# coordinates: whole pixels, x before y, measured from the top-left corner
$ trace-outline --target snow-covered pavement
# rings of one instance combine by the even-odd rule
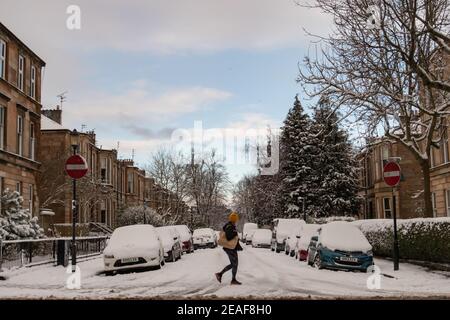
[[[103,266],[101,257],[79,263],[81,274],[81,289],[71,290],[65,288],[67,275],[64,267],[44,266],[16,270],[1,274],[8,279],[0,282],[0,298],[128,298],[210,296],[225,297],[259,297],[264,298],[277,297],[350,297],[387,296],[391,297],[418,296],[450,296],[450,274],[431,272],[423,268],[407,264],[401,264],[398,272],[393,271],[391,262],[378,259],[376,263],[384,274],[394,276],[394,278],[381,276],[381,289],[369,290],[366,284],[368,274],[353,272],[318,270],[299,262],[283,253],[274,253],[267,249],[257,249],[246,246],[239,256],[239,264],[238,279],[243,282],[243,286],[229,286],[230,272],[225,275],[221,285],[216,280],[213,274],[229,263],[226,256],[221,248],[198,250],[192,254],[183,255],[182,259],[175,263],[168,263],[160,270],[119,274],[112,276],[105,276],[102,272]]]

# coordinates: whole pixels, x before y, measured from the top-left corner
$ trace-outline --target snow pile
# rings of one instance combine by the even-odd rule
[[[117,258],[136,257],[152,255],[157,255],[161,245],[159,238],[154,227],[150,225],[134,225],[130,226],[126,226],[115,229],[103,253],[106,255],[113,255]]]
[[[8,189],[6,189],[0,198],[2,210],[0,213],[0,238],[4,240],[33,239],[41,238],[44,237],[44,230],[39,226],[37,217],[32,217],[28,210],[22,208],[23,199],[18,192],[14,191],[12,192]]]
[[[355,218],[351,216],[332,216],[328,217],[316,218],[313,219],[314,223],[319,224],[324,224],[335,221],[345,221],[350,222],[355,221]]]
[[[331,250],[354,251],[359,251],[366,252],[372,249],[372,247],[362,232],[355,226],[347,222],[338,221],[332,222],[321,227],[321,230],[319,238],[319,242],[325,247]]]
[[[196,237],[213,237],[214,235],[214,230],[213,230],[210,228],[202,228],[194,230],[193,236]]]
[[[426,261],[450,263],[450,218],[445,217],[441,218],[429,218],[401,219],[397,220],[399,245],[400,249],[400,257],[404,259],[412,259]],[[358,227],[365,235],[373,247],[374,254],[381,256],[391,256],[393,244],[393,219],[370,219],[368,220],[358,220],[351,223]]]

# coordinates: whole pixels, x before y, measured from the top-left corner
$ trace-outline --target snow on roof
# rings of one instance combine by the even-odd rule
[[[43,115],[41,115],[41,130],[68,130],[67,128],[47,117]]]

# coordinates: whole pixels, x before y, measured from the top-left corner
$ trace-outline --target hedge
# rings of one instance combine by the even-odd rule
[[[407,219],[397,220],[400,258],[405,259],[444,263],[450,263],[450,218],[421,218],[417,219]],[[369,220],[358,220],[351,223],[358,226],[365,235],[373,248],[374,255],[392,257],[393,239],[393,223],[392,219],[371,219]]]

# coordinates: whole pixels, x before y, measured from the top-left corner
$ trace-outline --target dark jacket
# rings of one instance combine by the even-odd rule
[[[237,228],[236,227],[233,223],[229,222],[228,222],[224,225],[223,230],[228,241],[232,240],[234,237],[238,236]],[[242,249],[242,247],[240,245],[239,240],[234,250],[241,251]]]

